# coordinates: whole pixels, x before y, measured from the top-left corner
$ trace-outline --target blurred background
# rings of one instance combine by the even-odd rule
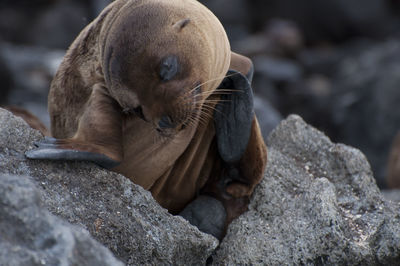
[[[305,121],[323,131],[335,142],[341,142],[358,148],[364,152],[371,164],[378,184],[382,188],[386,188],[387,161],[393,139],[400,127],[400,0],[208,0],[201,1],[216,14],[226,29],[231,42],[232,50],[250,57],[255,64],[255,74],[253,82],[256,110],[265,138],[281,119],[292,113],[300,114]],[[67,48],[81,30],[111,1],[107,0],[0,0],[0,104],[21,106],[36,114],[48,127],[47,98],[50,83]]]

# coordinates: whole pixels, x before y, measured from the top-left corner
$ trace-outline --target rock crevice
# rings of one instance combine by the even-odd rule
[[[171,215],[157,204],[149,193],[122,176],[86,162],[56,162],[27,160],[24,156],[25,151],[33,148],[33,142],[43,138],[38,132],[29,128],[23,120],[15,117],[7,111],[0,109],[0,190],[5,192],[0,193],[0,236],[0,261],[1,266],[11,260],[15,265],[40,264],[42,259],[65,259],[72,266],[76,260],[79,264],[90,263],[101,257],[93,255],[107,250],[97,242],[101,243],[126,265],[245,265],[396,265],[400,260],[400,204],[385,201],[377,186],[366,158],[360,151],[342,144],[334,144],[322,133],[308,125],[298,116],[291,116],[282,122],[270,135],[268,140],[269,160],[263,180],[256,189],[249,206],[250,210],[231,223],[226,236],[218,247],[218,241],[212,236],[202,233],[183,219]],[[117,260],[106,251],[103,265],[117,265]],[[76,238],[76,232],[87,232],[98,242],[85,233],[83,239]],[[21,253],[7,252],[17,248]],[[83,250],[90,253],[80,253],[73,250]],[[43,230],[45,224],[49,230]],[[58,225],[51,225],[56,220]],[[55,265],[62,264],[55,260]],[[60,241],[66,244],[61,246]]]

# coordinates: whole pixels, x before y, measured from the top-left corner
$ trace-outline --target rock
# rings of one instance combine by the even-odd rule
[[[262,134],[265,142],[266,142],[269,135],[275,127],[279,124],[282,119],[282,117],[280,113],[266,100],[262,98],[255,95],[254,98],[254,107]]]
[[[232,50],[236,52],[250,57],[255,55],[264,54],[276,56],[286,56],[290,57],[298,53],[303,46],[303,41],[302,34],[295,23],[288,21],[275,19],[270,21],[264,31],[231,42]]]
[[[15,1],[6,1],[0,2],[0,32],[4,33],[0,38],[5,41],[21,44],[26,44],[66,49],[87,23],[92,19],[89,0],[84,1],[80,0],[38,0],[33,2],[25,0]]]
[[[390,201],[400,203],[400,189],[392,189],[390,190],[382,190],[382,194],[387,201]]]
[[[8,97],[1,104],[22,107],[39,117],[42,122],[48,127],[50,126],[50,121],[47,109],[47,97],[51,82],[66,51],[30,46],[17,46],[7,43],[0,43],[0,57],[4,57],[4,64],[9,70],[8,74],[13,81]],[[2,89],[7,88],[6,83],[2,83]]]
[[[269,161],[263,180],[256,189],[249,206],[249,210],[230,225],[226,236],[216,251],[218,241],[210,235],[203,234],[180,217],[174,217],[156,203],[150,193],[133,184],[126,177],[101,169],[93,164],[81,162],[28,161],[24,156],[25,150],[33,148],[33,143],[42,137],[38,132],[28,128],[25,122],[4,110],[0,110],[0,174],[30,175],[29,180],[39,188],[43,201],[42,205],[55,215],[71,223],[85,228],[93,237],[111,250],[117,258],[130,265],[166,264],[203,265],[207,262],[216,265],[322,265],[396,265],[400,259],[400,204],[385,201],[376,184],[369,165],[361,151],[342,144],[333,144],[326,136],[308,125],[299,116],[291,116],[280,124],[270,135],[268,140]],[[25,243],[23,237],[32,230],[35,237],[40,235],[40,226],[21,230],[17,236],[21,238],[8,237],[16,243]],[[33,190],[21,189],[15,194],[36,205],[38,195],[28,200]],[[19,209],[3,208],[0,212],[1,220],[7,212],[16,215],[25,215]],[[26,188],[26,178],[14,179],[16,183]],[[0,256],[7,256],[4,250],[11,247],[0,248]],[[43,209],[35,212],[47,219]],[[2,191],[0,181],[0,200],[6,199]],[[40,250],[39,257],[47,255],[47,250]],[[80,245],[80,250],[89,247],[86,243]],[[44,243],[36,239],[30,239],[39,245]],[[5,224],[0,220],[0,228]],[[25,258],[24,252],[19,258]],[[214,250],[214,255],[207,260]]]
[[[300,117],[293,115],[281,123],[270,135],[268,143],[269,151],[269,160],[263,181],[256,189],[247,212],[233,222],[230,226],[227,234],[213,258],[212,265],[397,265],[400,260],[400,206],[384,200],[376,184],[367,161],[360,151],[342,144],[333,144],[325,135],[306,124]]]
[[[178,265],[196,265],[205,264],[207,259],[218,245],[218,241],[212,236],[202,233],[182,218],[172,216],[164,209],[158,205],[149,192],[134,184],[124,176],[102,169],[94,164],[82,162],[58,162],[29,160],[25,158],[24,152],[33,148],[33,142],[39,140],[43,137],[36,131],[29,128],[23,120],[0,108],[0,173],[31,176],[33,181],[42,190],[43,204],[49,211],[73,224],[79,225],[88,230],[93,237],[111,250],[114,255],[129,265],[169,264]]]
[[[307,42],[316,43],[327,41],[342,41],[354,36],[365,36],[375,38],[381,38],[386,36],[395,31],[398,26],[398,19],[394,17],[386,1],[378,0],[355,0],[351,1],[343,0],[328,0],[324,1],[314,0],[303,1],[289,0],[254,0],[248,3],[248,7],[253,19],[252,22],[253,28],[258,29],[263,27],[267,20],[277,17],[295,21],[304,33]]]
[[[333,47],[318,47],[309,49],[311,48],[301,50],[298,55],[297,58],[307,72],[320,74],[327,75],[332,75],[336,70],[336,69],[343,57],[340,53],[341,49],[336,49]]]
[[[265,28],[265,33],[271,40],[279,50],[281,50],[280,55],[292,56],[297,54],[304,44],[303,35],[301,31],[298,27],[297,24],[290,21],[279,19],[272,19],[267,25],[266,30]]]
[[[248,11],[248,7],[245,0],[200,0],[200,2],[213,12],[216,16],[221,22],[225,29],[230,40],[231,41],[239,40],[248,35],[249,31],[248,26],[250,25],[251,15]]]
[[[257,72],[265,76],[274,82],[294,82],[300,80],[302,76],[302,70],[300,66],[295,62],[289,59],[269,57],[260,55],[262,56],[257,56],[253,58],[254,67]]]
[[[65,265],[124,265],[116,259],[110,251],[92,238],[86,230],[67,223],[49,213],[43,206],[40,193],[29,177],[21,176],[13,176],[0,174],[0,230],[1,234],[0,243],[0,265]]]
[[[400,121],[400,112],[397,111],[400,100],[400,91],[398,85],[400,81],[400,40],[390,40],[371,47],[357,56],[350,57],[342,61],[338,68],[339,72],[334,76],[332,81],[334,93],[331,100],[333,125],[337,128],[339,141],[358,148],[366,155],[370,162],[379,186],[385,187],[386,166],[392,140],[399,129]]]
[[[332,96],[334,92],[331,79],[327,76],[315,74],[317,75],[309,75],[308,77],[293,83],[288,83],[285,87],[281,87],[282,92],[280,94],[279,103],[278,105],[283,115],[288,115],[294,113],[299,115],[308,123],[314,126],[320,130],[329,133],[329,136],[336,137],[336,128],[332,126],[332,121],[328,118],[332,118],[331,109],[332,111],[331,102]]]

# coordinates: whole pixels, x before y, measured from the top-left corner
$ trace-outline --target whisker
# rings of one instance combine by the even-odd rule
[[[208,99],[204,100],[204,103],[221,103],[228,102],[232,102],[232,100],[211,100]]]
[[[238,74],[240,73],[233,73],[231,74],[222,76],[216,77],[218,78],[211,79],[202,83],[201,83],[190,90],[187,92],[190,93],[192,92],[203,85],[207,84],[208,83],[222,78],[222,79],[224,78],[233,76]]]
[[[213,91],[201,91],[196,94],[193,100],[193,92],[200,87],[206,84],[214,81],[220,79],[233,76],[240,73],[233,73],[231,74],[222,76],[211,79],[196,85],[191,89],[180,95],[177,99],[180,105],[192,109],[192,110],[182,124],[186,127],[191,126],[196,126],[196,124],[200,126],[207,126],[214,118],[213,114],[216,112],[220,113],[222,112],[215,107],[218,103],[231,102],[231,100],[211,99],[208,98],[212,95],[217,97],[221,95],[227,95],[240,90],[232,89],[217,89]],[[196,97],[206,98],[198,101]],[[179,115],[184,112],[184,110],[180,110]],[[160,135],[161,138],[165,136]]]
[[[205,107],[207,111],[214,112],[214,111],[219,113],[222,114],[224,114],[222,112],[214,107],[205,105],[203,105],[204,109]]]

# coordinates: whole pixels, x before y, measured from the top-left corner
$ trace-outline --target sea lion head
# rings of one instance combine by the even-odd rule
[[[207,104],[207,99],[215,90],[222,81],[228,70],[230,62],[230,46],[225,32],[220,22],[209,10],[196,1],[189,0],[159,1],[150,0],[145,2],[141,1],[132,1],[124,6],[114,17],[104,31],[104,45],[102,49],[102,66],[106,84],[110,94],[126,112],[135,112],[145,120],[153,124],[159,132],[176,132],[189,125],[197,123],[199,114],[203,106]]]

